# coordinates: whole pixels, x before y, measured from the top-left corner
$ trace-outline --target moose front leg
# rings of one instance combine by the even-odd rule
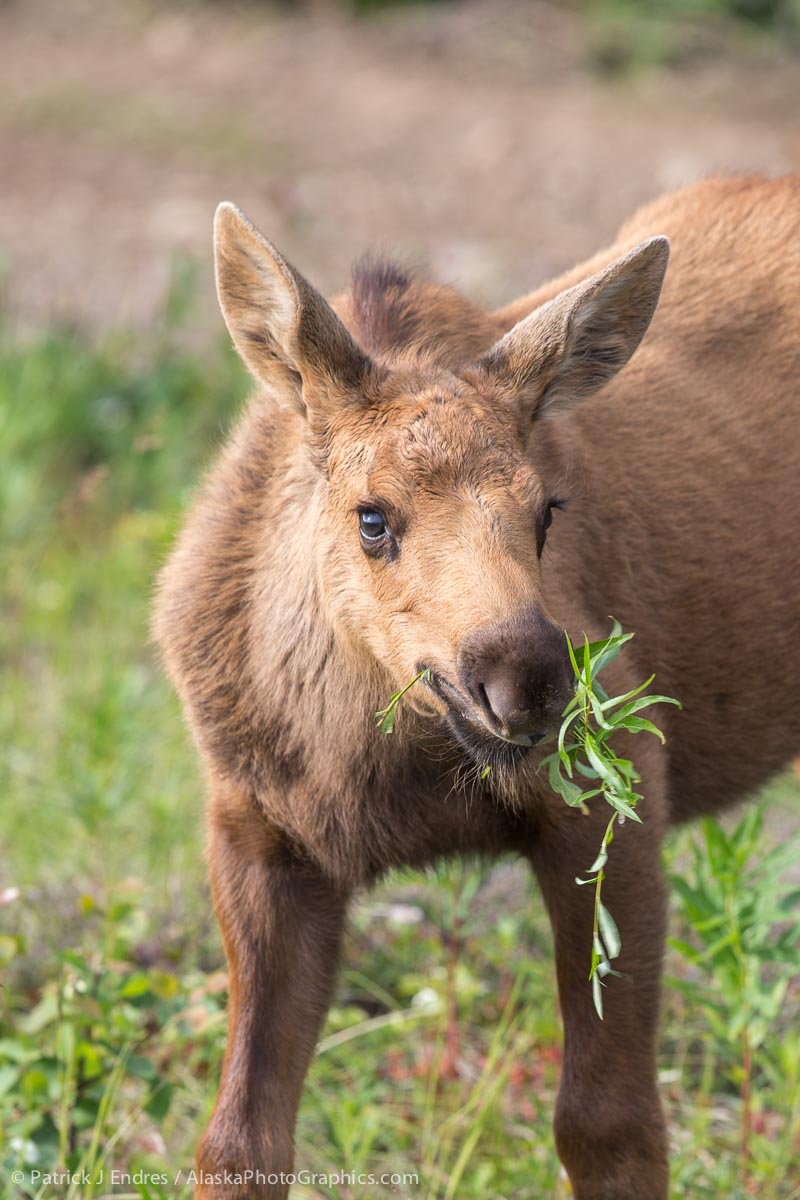
[[[613,964],[623,977],[609,976],[602,991],[604,1020],[595,1011],[588,975],[592,942],[594,887],[576,885],[596,857],[607,815],[596,809],[590,817],[565,809],[555,817],[537,845],[532,859],[553,925],[558,983],[564,1028],[564,1059],[555,1119],[556,1146],[571,1180],[575,1200],[666,1200],[668,1193],[667,1132],[658,1093],[656,1064],[660,985],[666,921],[666,905],[660,865],[660,836],[652,824],[617,826],[601,894],[621,930],[622,954]]]
[[[347,898],[306,864],[295,862],[263,816],[249,804],[227,795],[211,800],[209,856],[215,911],[222,931],[229,971],[230,988],[228,1040],[217,1102],[198,1149],[196,1200],[284,1200],[290,1188],[281,1178],[292,1171],[294,1131],[301,1090],[333,989]]]

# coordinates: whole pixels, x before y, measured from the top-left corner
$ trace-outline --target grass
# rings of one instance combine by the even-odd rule
[[[246,380],[222,341],[200,360],[181,348],[180,330],[191,280],[180,277],[157,329],[145,340],[117,334],[93,343],[74,330],[54,327],[26,345],[16,344],[8,322],[0,333],[0,573],[2,589],[0,728],[3,819],[0,846],[0,1197],[188,1197],[193,1144],[212,1104],[224,1043],[225,976],[202,863],[201,783],[175,700],[162,679],[146,639],[150,588],[191,488],[245,394]],[[550,936],[534,885],[517,865],[452,864],[426,876],[399,874],[356,908],[337,998],[306,1088],[298,1130],[298,1167],[320,1177],[295,1186],[295,1197],[560,1198],[567,1197],[549,1131],[561,1057]],[[783,859],[756,876],[747,873],[777,839],[797,855],[800,787],[787,775],[768,794],[770,818],[779,822],[779,839],[753,824],[742,833],[708,826],[671,844],[668,867],[677,876],[661,1062],[666,1101],[675,1117],[674,1196],[786,1199],[800,1195],[800,1055],[797,930]],[[331,1177],[334,1172],[418,1173],[419,1183],[360,1185]],[[40,1174],[60,1164],[88,1171],[96,1183],[44,1185]],[[132,1177],[114,1187],[110,1170],[126,1170]]]

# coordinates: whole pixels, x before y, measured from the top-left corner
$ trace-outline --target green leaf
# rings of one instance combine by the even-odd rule
[[[591,734],[587,733],[585,739],[585,750],[590,763],[601,779],[614,791],[624,791],[624,783],[620,776],[598,752],[596,744]]]
[[[632,632],[619,636],[613,633],[605,642],[598,642],[590,644],[593,660],[593,672],[595,676],[613,662],[618,656],[623,646],[635,636]],[[619,625],[615,621],[615,628],[620,629]]]
[[[610,698],[604,705],[604,709],[612,708],[624,703],[629,700],[638,695],[654,681],[655,675],[653,674],[639,686],[620,696]]]
[[[390,734],[393,730],[396,711],[396,706],[392,706],[390,701],[390,706],[383,710],[375,714],[379,729],[383,734]]]
[[[657,703],[668,703],[682,709],[680,702],[673,698],[658,694],[653,694],[639,697],[635,700],[627,704],[610,718],[612,725],[617,725],[628,716],[642,709]],[[618,703],[626,697],[612,698],[609,704],[604,706],[604,711]]]
[[[576,679],[582,683],[585,683],[580,669],[578,665],[574,649],[568,634],[565,632],[567,642],[568,652],[573,670]]]
[[[592,780],[596,780],[600,778],[598,772],[588,765],[576,757],[573,764],[576,770],[585,778]]]
[[[689,962],[696,963],[701,955],[687,942],[679,938],[669,937],[667,940],[669,946],[688,960]]]
[[[663,745],[666,740],[662,731],[651,722],[643,718],[631,717],[627,717],[621,726],[631,733],[649,732],[657,737]]]
[[[146,1112],[155,1120],[160,1123],[166,1116],[171,1104],[174,1088],[172,1084],[165,1082],[158,1086],[151,1094],[144,1106]]]
[[[392,695],[386,707],[374,714],[379,730],[386,734],[392,733],[399,703],[405,694],[418,682],[422,679],[431,679],[430,669],[424,668],[407,684]]]
[[[38,1034],[49,1024],[56,1021],[58,1014],[58,999],[55,989],[47,992],[35,1007],[28,1013],[19,1018],[17,1022],[17,1028],[22,1034],[33,1035]]]
[[[133,1075],[146,1080],[151,1080],[156,1078],[157,1073],[154,1064],[148,1059],[142,1056],[131,1055],[127,1061],[127,1070]]]
[[[606,719],[603,712],[603,707],[602,703],[594,694],[589,693],[589,702],[595,719],[598,725],[605,730],[610,731],[613,727]]]
[[[548,774],[550,785],[566,802],[570,807],[578,807],[582,802],[582,790],[570,780],[563,777],[560,770],[558,755],[549,755],[547,761],[549,769]]]
[[[629,803],[616,794],[611,792],[606,792],[605,794],[608,802],[615,810],[623,816],[631,819],[637,823],[643,823],[641,818]]]
[[[135,998],[145,994],[151,990],[150,980],[147,974],[143,972],[137,972],[130,976],[129,978],[120,990],[120,996],[124,998]]]
[[[609,959],[617,958],[621,949],[621,939],[616,922],[609,911],[602,902],[598,902],[598,919],[600,931]]]
[[[587,870],[587,874],[596,875],[605,865],[608,859],[608,854],[607,847],[604,841],[599,853],[591,866]]]
[[[633,781],[638,781],[639,777],[634,768],[633,764],[630,760],[617,757],[611,753],[609,759],[615,770],[625,779],[627,791]]]
[[[19,1067],[9,1064],[0,1066],[0,1097],[4,1096],[16,1083],[20,1075]]]
[[[603,1020],[603,1012],[602,987],[601,980],[595,971],[591,978],[593,1000],[595,1009],[600,1020]]]
[[[558,753],[570,777],[572,773],[572,766],[569,755],[565,748],[565,738],[572,722],[578,717],[582,715],[580,710],[577,710],[563,720],[559,731],[558,740]],[[576,745],[575,750],[579,749]]]
[[[48,1074],[35,1065],[24,1073],[21,1079],[20,1090],[23,1097],[31,1106],[41,1103],[43,1104],[48,1092],[50,1081]]]

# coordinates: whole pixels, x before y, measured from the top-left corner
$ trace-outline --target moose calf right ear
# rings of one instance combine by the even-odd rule
[[[615,375],[630,359],[648,328],[658,302],[669,255],[669,243],[667,237],[655,237],[645,241],[595,275],[555,297],[516,324],[483,358],[479,365],[518,404],[526,420],[558,416],[589,397]]]
[[[317,414],[343,399],[358,393],[372,364],[322,296],[292,267],[235,206],[224,201],[217,209],[214,226],[215,269],[218,297],[223,316],[235,346],[251,373],[279,398],[309,416]]]

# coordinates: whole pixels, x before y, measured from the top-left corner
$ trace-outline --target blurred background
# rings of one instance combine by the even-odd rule
[[[217,314],[211,275],[211,218],[219,199],[234,199],[323,292],[341,288],[353,259],[367,247],[389,247],[488,305],[503,302],[595,251],[642,201],[713,172],[791,172],[800,166],[800,4],[795,0],[573,0],[453,0],[389,4],[381,0],[227,3],[222,0],[0,0],[0,740],[0,1197],[187,1197],[193,1145],[211,1107],[224,1044],[225,970],[202,864],[202,786],[178,710],[147,643],[151,586],[195,483],[248,391]],[[415,1200],[568,1197],[549,1133],[561,1051],[549,934],[532,881],[512,863],[397,876],[356,908],[337,998],[306,1092],[298,1132],[298,1166],[313,1172],[417,1173],[418,1181],[365,1187],[327,1180],[298,1184],[292,1196],[364,1200],[391,1195]],[[747,816],[675,837],[665,863],[675,882],[660,1077],[674,1124],[674,1196],[800,1198],[800,969],[797,860],[800,855],[800,783],[789,771]],[[90,1171],[94,1184],[41,1184],[41,1173],[62,1166]],[[132,1173],[112,1186],[111,1167]]]

